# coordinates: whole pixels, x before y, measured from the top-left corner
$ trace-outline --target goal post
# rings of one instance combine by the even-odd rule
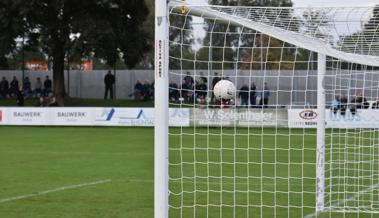
[[[155,76],[155,105],[154,152],[154,218],[168,218],[168,140],[169,117],[168,100],[168,76],[168,29],[168,9],[167,0],[155,0],[155,70],[154,68]]]
[[[159,218],[219,217],[294,218],[310,217],[329,218],[337,217],[356,218],[371,218],[379,214],[379,119],[376,114],[379,108],[379,7],[300,8],[290,7],[249,7],[239,6],[193,5],[174,0],[156,0],[155,16],[155,90],[154,217]],[[214,86],[221,80],[228,80],[238,89],[232,99],[219,99],[213,94]]]
[[[326,107],[325,100],[325,95],[324,82],[326,70],[326,55],[318,53],[317,70],[317,113],[319,117],[317,124],[317,146],[316,155],[317,153],[316,162],[317,166],[316,167],[316,210],[318,213],[324,211],[325,183],[325,111]]]

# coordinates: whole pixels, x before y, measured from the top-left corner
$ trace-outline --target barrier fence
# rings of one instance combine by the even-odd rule
[[[0,107],[0,125],[41,126],[146,126],[150,127],[154,126],[154,108],[92,108],[88,107],[84,108],[77,107],[53,108],[21,107]],[[188,127],[192,126],[203,127],[216,127],[220,126],[229,127],[253,127],[306,128],[316,128],[317,124],[318,116],[317,110],[311,109],[237,109],[204,109],[182,108],[170,108],[169,114],[170,116],[169,125],[175,127]],[[326,128],[379,128],[378,110],[374,109],[366,109],[358,110],[354,113],[348,111],[343,115],[339,112],[335,113],[326,108]]]

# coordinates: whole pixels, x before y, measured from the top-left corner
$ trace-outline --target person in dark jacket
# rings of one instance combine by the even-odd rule
[[[16,102],[17,106],[24,106],[24,101],[23,88],[21,84],[18,90],[17,88],[16,94],[15,92],[16,98]]]
[[[50,94],[51,92],[52,94],[52,82],[49,78],[49,76],[46,76],[45,79],[44,84],[44,88],[43,92],[45,97],[49,96]]]
[[[104,78],[105,90],[104,99],[107,99],[108,95],[108,92],[110,92],[110,99],[113,99],[113,87],[115,83],[115,77],[111,72],[109,69],[108,72]]]
[[[0,94],[3,99],[6,99],[7,97],[7,95],[9,91],[9,84],[5,77],[3,77],[1,82],[0,83]]]
[[[252,107],[255,107],[256,105],[256,98],[257,100],[256,93],[256,85],[254,81],[252,83],[251,81],[250,92],[250,103]]]
[[[10,84],[9,95],[12,97],[16,95],[18,91],[19,87],[19,83],[15,75],[13,78],[13,79]]]
[[[248,106],[249,102],[249,87],[247,85],[243,85],[240,89],[239,93],[239,97],[241,101],[241,106]]]

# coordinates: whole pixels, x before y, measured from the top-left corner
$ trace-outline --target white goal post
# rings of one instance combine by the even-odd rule
[[[379,120],[376,116],[379,110],[379,7],[300,8],[278,7],[247,7],[241,6],[189,5],[180,1],[155,0],[155,124],[154,169],[154,216],[158,218],[179,217],[257,217],[262,218],[333,217],[360,218],[376,217],[379,213]],[[238,88],[235,97],[229,101],[218,100],[213,94],[213,86],[220,80],[229,80]],[[170,119],[188,119],[188,123],[169,127]]]

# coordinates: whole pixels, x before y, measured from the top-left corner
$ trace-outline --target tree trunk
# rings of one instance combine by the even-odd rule
[[[54,93],[57,98],[59,105],[63,105],[64,103],[64,99],[66,94],[65,91],[64,69],[64,51],[63,47],[55,49],[55,50],[53,54],[53,75]]]

